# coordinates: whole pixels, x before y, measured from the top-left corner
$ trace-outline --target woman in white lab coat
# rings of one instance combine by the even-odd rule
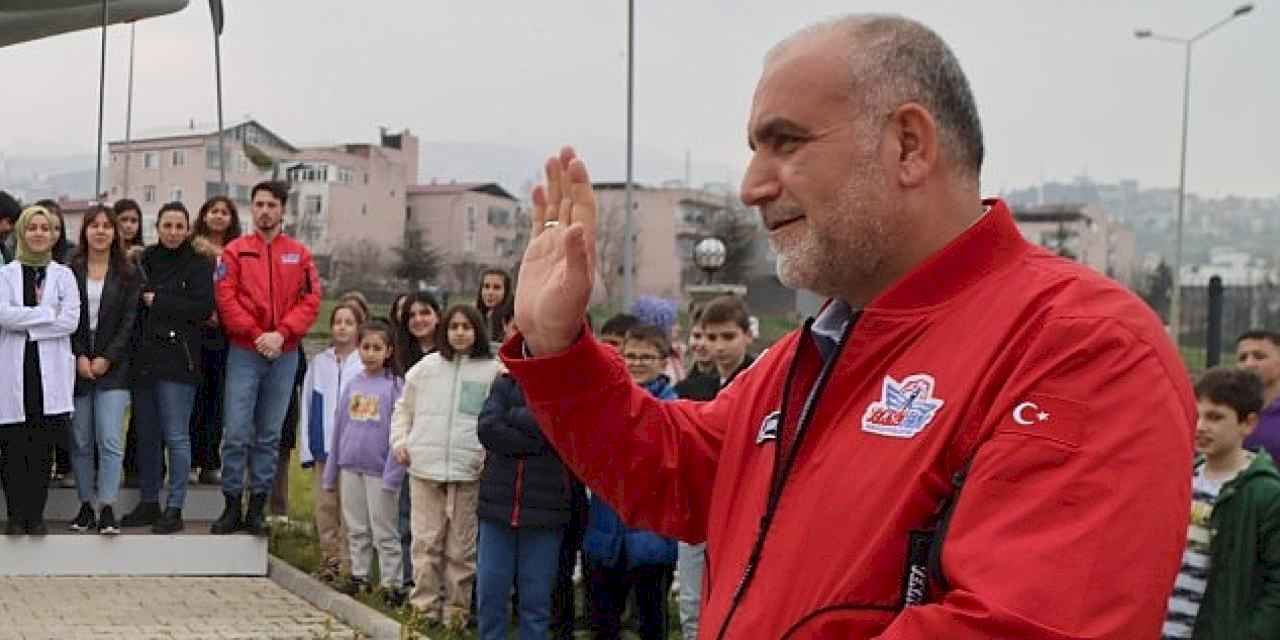
[[[0,268],[0,368],[5,382],[0,385],[0,472],[8,513],[6,535],[45,535],[44,514],[54,443],[65,437],[73,408],[74,362],[70,337],[79,324],[80,296],[72,270],[51,260],[57,221],[44,207],[30,207],[20,215],[14,231],[17,242],[16,260]]]

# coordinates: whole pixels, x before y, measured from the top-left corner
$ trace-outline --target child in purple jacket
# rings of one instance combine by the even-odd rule
[[[406,469],[390,455],[389,437],[392,412],[404,385],[394,359],[392,329],[384,323],[373,320],[362,325],[358,333],[359,354],[364,370],[348,383],[339,401],[335,421],[330,464],[325,465],[322,486],[327,491],[341,490],[342,513],[350,548],[352,576],[341,589],[350,595],[367,589],[373,551],[376,545],[384,598],[395,607],[404,601],[402,578],[402,552],[398,529],[398,494]]]

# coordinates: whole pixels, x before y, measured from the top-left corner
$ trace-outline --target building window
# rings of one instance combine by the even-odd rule
[[[474,205],[467,205],[466,210],[466,223],[465,246],[465,251],[475,251],[477,243],[477,213]]]
[[[143,163],[144,169],[152,169],[157,168],[158,162],[158,155],[154,152],[145,152],[143,158]]]
[[[219,156],[218,149],[216,147],[207,149],[206,160],[207,167],[210,169],[220,169],[222,166]]]
[[[305,197],[304,215],[319,215],[322,210],[322,196],[318,195],[309,195]]]
[[[245,185],[235,185],[235,200],[239,202],[249,203],[249,187]]]
[[[489,207],[487,214],[488,224],[492,226],[507,226],[511,224],[511,212],[507,209],[499,207]]]
[[[367,215],[367,206],[366,204],[362,204],[362,208],[361,209],[362,215]]]
[[[238,171],[241,173],[250,173],[250,163],[247,155],[243,155],[238,158]]]
[[[173,150],[171,158],[171,162],[172,166],[176,167],[185,166],[185,152],[182,150]]]
[[[183,190],[179,187],[172,187],[170,194],[170,202],[181,202],[183,199]]]
[[[119,154],[114,153],[112,154],[111,155],[111,163],[114,164],[118,164],[119,160]]]
[[[146,185],[143,189],[143,196],[144,202],[151,203],[155,202],[156,198],[156,190],[155,186],[150,185]]]
[[[369,182],[369,175],[366,171],[363,175],[363,182],[366,186]]]
[[[507,257],[510,252],[508,241],[506,238],[495,238],[494,243],[494,254],[499,257]]]
[[[412,216],[412,207],[407,206],[405,210],[405,219],[406,223],[410,221]]]

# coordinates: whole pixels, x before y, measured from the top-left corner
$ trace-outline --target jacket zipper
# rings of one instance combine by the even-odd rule
[[[272,247],[272,242],[267,242],[266,247],[266,251],[268,267],[268,280],[269,298],[268,302],[270,309],[270,325],[269,330],[274,331],[276,328],[276,300],[274,294],[274,286]]]
[[[520,459],[517,463],[515,484],[514,487],[514,504],[510,526],[514,528],[518,527],[521,508],[522,487],[525,463],[525,459]]]
[[[754,545],[745,568],[732,596],[729,610],[716,636],[717,640],[723,640],[742,601],[755,576],[762,555],[764,543],[767,537],[792,465],[797,457],[817,404],[833,371],[841,356],[860,314],[851,318],[835,350],[823,365],[806,400],[796,423],[796,432],[789,452],[782,451],[785,440],[781,432],[776,442],[774,476]],[[792,383],[799,365],[799,350],[804,346],[799,344],[784,384],[782,412],[780,425],[785,425],[790,401]],[[812,340],[811,328],[814,320],[810,319],[805,323],[800,340]]]
[[[454,375],[451,389],[449,409],[447,416],[445,458],[445,474],[446,482],[452,482],[451,454],[452,450],[452,438],[456,414],[463,355],[456,355],[457,361],[454,365]]]

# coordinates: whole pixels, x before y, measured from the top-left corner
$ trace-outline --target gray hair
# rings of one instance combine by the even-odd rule
[[[981,125],[972,91],[955,55],[937,34],[922,24],[900,16],[863,14],[837,17],[807,27],[793,34],[774,47],[765,58],[769,63],[796,43],[815,36],[840,35],[847,40],[846,60],[850,71],[851,95],[865,117],[873,117],[908,102],[916,102],[925,107],[937,120],[944,153],[957,169],[975,178],[980,175],[984,152]]]

